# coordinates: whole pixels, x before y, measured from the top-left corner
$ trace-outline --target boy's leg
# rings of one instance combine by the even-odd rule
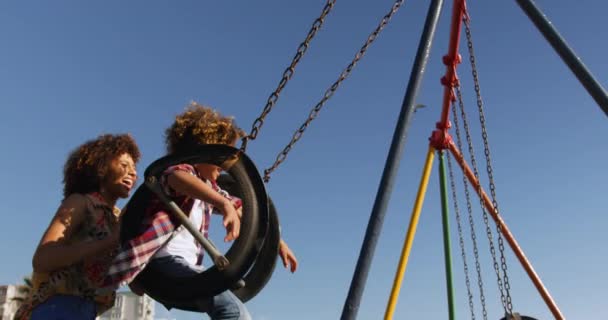
[[[212,320],[250,320],[252,319],[246,307],[230,290],[227,290],[211,298],[202,299],[196,303],[202,307],[200,308],[206,311]]]
[[[229,290],[227,290],[211,298],[201,299],[195,302],[201,308],[200,310],[207,313],[212,320],[251,320],[251,316],[242,302]],[[168,275],[180,277],[186,277],[193,276],[203,271],[202,267],[191,265],[181,257],[177,256],[169,256],[165,257],[153,259],[148,266]],[[168,305],[166,307],[172,307]]]
[[[185,259],[180,256],[165,256],[160,258],[153,258],[150,262],[147,267],[152,268],[159,273],[164,274],[175,277],[191,277],[205,270],[202,267],[189,264]]]

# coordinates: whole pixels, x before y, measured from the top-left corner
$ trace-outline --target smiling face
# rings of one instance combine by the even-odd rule
[[[101,184],[100,189],[108,193],[113,197],[117,198],[127,198],[131,190],[135,185],[137,178],[137,173],[135,168],[135,164],[131,156],[127,153],[124,153],[113,159],[109,164],[107,174],[103,179]]]
[[[219,177],[223,169],[221,167],[211,164],[203,163],[199,163],[201,164],[196,164],[194,165],[200,176],[208,180],[215,182]]]

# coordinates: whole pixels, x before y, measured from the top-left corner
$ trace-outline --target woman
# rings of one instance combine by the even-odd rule
[[[115,292],[100,293],[98,289],[118,246],[120,210],[115,206],[118,198],[127,198],[137,179],[135,165],[140,157],[139,149],[131,136],[124,134],[115,135],[106,134],[82,144],[70,154],[64,168],[64,198],[42,238],[33,257],[33,291],[17,312],[15,319],[49,320],[60,319],[93,319],[114,305]]]

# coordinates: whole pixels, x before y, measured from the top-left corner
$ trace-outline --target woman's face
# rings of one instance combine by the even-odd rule
[[[106,191],[118,198],[127,198],[132,188],[134,187],[137,180],[137,174],[134,161],[128,153],[125,153],[115,158],[110,162],[107,173],[102,182],[101,189]]]

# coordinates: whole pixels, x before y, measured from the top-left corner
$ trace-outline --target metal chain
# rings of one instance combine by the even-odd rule
[[[504,287],[498,263],[496,256],[496,252],[493,239],[493,234],[490,225],[488,215],[481,196],[479,197],[484,223],[486,228],[486,232],[489,243],[490,251],[493,262],[493,266],[497,277],[497,281],[503,307],[506,311],[506,298],[504,292]],[[459,85],[456,89],[457,96],[459,103],[460,112],[464,127],[471,161],[471,166],[474,172],[474,175],[479,182],[479,175],[470,131],[461,92]],[[480,181],[478,193],[481,194],[481,183]]]
[[[496,195],[495,185],[493,177],[493,172],[490,152],[487,132],[485,122],[485,118],[483,104],[476,65],[469,19],[465,18],[464,20],[467,43],[469,54],[477,101],[482,132],[482,137],[484,145],[484,152],[486,160],[486,165],[493,205],[496,215],[499,215],[499,210]],[[500,224],[497,224],[497,230],[498,242],[500,254],[501,266],[503,272],[505,295],[506,293],[506,308],[507,314],[512,315],[512,301],[510,293],[510,286],[507,271],[507,264],[504,252],[504,243]]]
[[[342,82],[349,76],[356,64],[364,55],[368,48],[374,41],[403,3],[405,0],[397,0],[393,5],[388,13],[384,16],[379,24],[373,32],[368,37],[364,45],[362,46],[348,66],[344,69],[338,78],[325,92],[323,97],[315,106],[311,111],[307,119],[293,135],[290,141],[287,145],[278,155],[273,165],[264,170],[264,181],[268,182],[270,178],[270,174],[284,161],[294,145],[302,136],[309,124],[317,117],[325,103],[327,101],[331,98]]]
[[[325,18],[333,8],[337,0],[328,0],[323,9],[321,14],[313,23],[304,41],[300,44],[294,57],[289,67],[284,70],[282,77],[276,89],[271,93],[263,110],[260,116],[253,122],[250,134],[244,137],[242,141],[241,151],[245,152],[248,140],[255,140],[260,130],[264,123],[265,117],[271,112],[279,97],[280,93],[294,74],[296,66],[307,51],[311,40],[313,39],[317,32],[322,27]]]
[[[449,153],[447,158],[450,183],[452,191],[452,196],[454,205],[454,209],[456,217],[459,242],[465,277],[465,285],[466,283],[468,302],[472,320],[475,320],[474,304],[473,299],[473,294],[472,294],[466,253],[463,234],[462,229],[460,212],[457,199],[456,189],[451,158]]]
[[[485,301],[484,287],[482,277],[481,266],[479,256],[479,252],[477,244],[477,239],[476,232],[472,210],[472,205],[467,178],[463,174],[463,185],[466,199],[469,225],[471,238],[473,249],[478,282],[478,286],[480,294],[480,298],[482,309],[483,319],[487,320],[487,311]],[[460,127],[455,105],[453,105],[452,110],[453,120],[455,128],[457,140],[457,145],[460,151],[462,148],[462,141]],[[448,157],[448,165],[451,166],[450,159]]]

